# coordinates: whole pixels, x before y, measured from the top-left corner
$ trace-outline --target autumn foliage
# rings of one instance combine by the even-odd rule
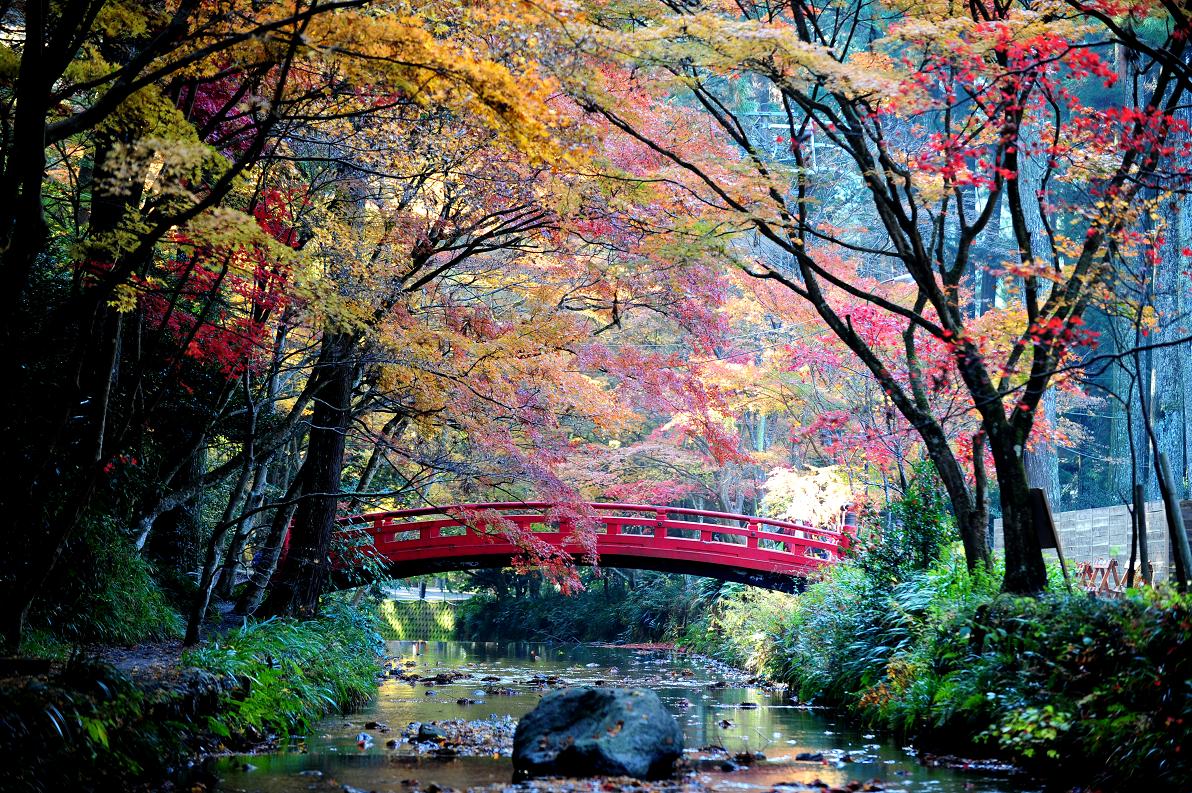
[[[995,483],[1007,529],[1007,589],[1036,592],[1044,571],[1026,506],[1025,453],[1073,437],[1062,419],[1044,417],[1047,394],[1086,399],[1077,373],[1099,343],[1090,315],[1123,311],[1119,292],[1169,253],[1162,206],[1189,186],[1185,9],[1151,2],[880,3],[463,2],[75,0],[5,5],[0,60],[2,187],[4,434],[15,473],[0,486],[12,534],[0,579],[4,641],[14,650],[37,594],[94,521],[114,524],[130,546],[172,568],[200,571],[189,632],[196,639],[212,597],[232,597],[246,559],[256,559],[238,603],[243,611],[314,613],[326,585],[336,515],[373,508],[514,499],[557,503],[555,519],[575,527],[577,554],[596,564],[588,501],[614,499],[751,511],[765,509],[775,473],[828,465],[858,504],[905,486],[908,467],[924,456],[940,471],[972,565],[984,564],[988,490]],[[461,516],[507,534],[564,590],[577,585],[571,558],[489,515]]]

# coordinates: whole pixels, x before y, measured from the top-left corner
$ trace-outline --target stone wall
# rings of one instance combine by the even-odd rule
[[[380,614],[382,618],[382,636],[388,640],[446,641],[454,639],[455,619],[455,601],[401,600],[383,600],[380,607]]]
[[[1130,556],[1131,518],[1126,505],[1057,513],[1054,516],[1060,541],[1071,573],[1077,562],[1105,562],[1116,557],[1120,569],[1124,572]],[[1157,581],[1167,580],[1172,577],[1171,565],[1172,553],[1162,501],[1154,501],[1146,504],[1147,532],[1149,557]],[[994,548],[998,551],[1005,549],[1001,518],[994,521]],[[1192,501],[1182,501],[1181,506],[1186,526],[1192,525]],[[1054,549],[1045,549],[1044,554],[1046,559],[1056,559]]]

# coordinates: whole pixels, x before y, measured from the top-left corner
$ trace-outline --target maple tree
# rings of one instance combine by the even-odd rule
[[[653,178],[673,180],[763,239],[770,255],[739,255],[737,265],[752,276],[777,282],[812,305],[827,329],[847,346],[922,440],[947,489],[971,565],[986,559],[985,448],[992,459],[1005,526],[1007,591],[1036,592],[1044,586],[1046,572],[1029,512],[1023,454],[1042,398],[1064,358],[1091,342],[1082,325],[1085,311],[1111,296],[1117,255],[1149,243],[1138,222],[1148,211],[1150,191],[1180,189],[1186,179],[1187,124],[1174,113],[1186,96],[1185,50],[1190,23],[1184,8],[1161,4],[1041,3],[883,4],[880,16],[867,3],[595,4],[588,25],[576,34],[600,66],[569,85],[579,104],[650,148],[662,162]],[[980,427],[960,445],[948,438],[924,358],[942,346],[951,381],[960,384]],[[732,163],[706,158],[661,121],[672,98],[702,110],[710,126],[737,151]],[[1014,297],[999,334],[987,334],[974,322],[970,283],[986,267]],[[862,325],[862,307],[900,325],[902,373]],[[1122,80],[1112,48],[1140,64],[1124,76],[1132,85],[1118,103],[1089,103],[1080,89]],[[852,258],[879,278],[858,283],[833,263]],[[737,92],[756,97],[754,118],[744,113]],[[851,187],[851,202],[833,203],[840,181]],[[997,240],[1003,215],[1012,232],[1010,245]],[[645,112],[631,96],[654,96]],[[978,260],[977,249],[996,252],[993,259]]]
[[[5,7],[4,209],[0,212],[5,310],[0,337],[10,387],[4,391],[5,428],[16,473],[5,480],[1,501],[19,529],[5,551],[3,635],[7,648],[16,646],[29,605],[79,525],[97,509],[130,515],[144,544],[153,521],[232,475],[237,495],[307,421],[331,429],[329,392],[345,383],[321,363],[343,363],[353,334],[333,307],[344,300],[305,249],[313,237],[309,223],[335,191],[310,181],[303,165],[328,162],[328,150],[373,123],[433,106],[464,114],[524,150],[549,151],[551,112],[527,65],[499,63],[419,9],[362,2],[133,3],[80,0],[61,4],[31,3]],[[198,472],[188,461],[221,438],[231,454]],[[471,5],[474,17],[498,26],[505,16]],[[329,318],[326,335],[310,325],[315,316]],[[291,394],[304,363],[315,368]],[[240,509],[239,494],[228,502],[228,519]]]

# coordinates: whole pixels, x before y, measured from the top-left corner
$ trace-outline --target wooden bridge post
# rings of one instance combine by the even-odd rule
[[[759,546],[758,532],[759,524],[755,521],[749,521],[747,528],[748,530],[748,534],[746,546],[748,549],[757,550]]]
[[[851,549],[854,537],[853,533],[849,531],[849,527],[842,523],[841,527],[841,538],[838,547],[838,557],[843,558],[846,553]]]
[[[666,531],[665,522],[667,519],[667,512],[664,510],[657,510],[655,513],[655,524],[653,534],[653,542],[660,545],[666,538]]]

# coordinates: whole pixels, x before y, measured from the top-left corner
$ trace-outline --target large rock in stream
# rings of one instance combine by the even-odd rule
[[[682,732],[657,695],[650,690],[579,687],[554,691],[544,696],[536,708],[519,721],[514,736],[513,761],[517,777],[550,776],[584,777],[602,775],[657,779],[671,774],[683,748]]]

